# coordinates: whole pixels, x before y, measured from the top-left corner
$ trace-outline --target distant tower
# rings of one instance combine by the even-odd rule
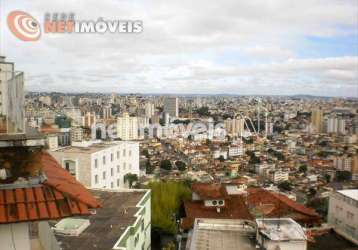
[[[178,98],[174,97],[167,97],[164,102],[164,107],[163,111],[164,113],[168,113],[170,117],[179,117],[179,109]]]
[[[311,123],[317,133],[321,133],[323,128],[323,111],[320,109],[314,109],[313,111],[312,109],[311,122]]]

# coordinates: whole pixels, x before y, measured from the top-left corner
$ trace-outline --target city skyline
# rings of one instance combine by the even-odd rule
[[[100,17],[107,19],[126,19],[143,21],[143,32],[136,34],[43,34],[38,42],[24,42],[16,39],[5,26],[1,33],[1,54],[7,56],[8,61],[15,61],[18,69],[25,72],[25,87],[27,91],[90,92],[120,93],[195,94],[275,95],[300,95],[354,97],[358,97],[358,86],[357,1],[301,1],[297,3],[286,3],[288,1],[252,2],[225,1],[219,5],[198,1],[194,3],[184,1],[167,3],[162,1],[94,1],[79,2],[63,1],[53,1],[49,3],[39,0],[26,3],[18,1],[2,2],[1,21],[5,22],[8,13],[14,10],[23,10],[42,22],[45,13],[64,12],[73,12],[81,20],[95,20]]]

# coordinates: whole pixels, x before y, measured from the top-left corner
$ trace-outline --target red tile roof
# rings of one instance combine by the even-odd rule
[[[181,226],[184,229],[188,229],[192,228],[195,218],[204,218],[227,219],[243,219],[252,220],[253,218],[245,204],[244,197],[241,195],[232,195],[225,199],[225,205],[222,207],[220,207],[220,212],[217,211],[217,207],[206,207],[202,201],[188,201],[184,203],[186,218],[183,219]]]
[[[90,215],[89,209],[98,208],[100,205],[84,186],[78,182],[47,153],[42,153],[41,158],[42,170],[48,179],[37,186],[20,188],[6,189],[0,189],[0,224],[18,222],[57,219],[77,215]]]
[[[192,191],[200,196],[201,199],[212,199],[225,198],[227,195],[225,188],[225,187],[220,184],[216,183],[217,184],[201,183],[196,183],[192,184]]]
[[[258,188],[247,188],[248,194],[248,203],[249,207],[253,208],[262,206],[264,204],[269,204],[274,207],[268,214],[264,215],[270,217],[284,216],[288,216],[295,220],[299,222],[304,222],[304,223],[312,221],[313,222],[319,222],[320,218],[319,214],[315,212],[315,210],[304,206],[290,199],[286,196],[281,194],[268,191],[264,189]]]

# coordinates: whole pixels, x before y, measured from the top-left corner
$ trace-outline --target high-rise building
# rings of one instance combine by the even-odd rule
[[[320,109],[314,109],[313,111],[312,109],[311,119],[311,123],[313,127],[315,132],[320,133],[322,132],[323,126],[323,111]]]
[[[149,118],[150,118],[154,115],[155,111],[155,108],[153,103],[146,103],[145,106],[145,116]]]
[[[340,117],[338,117],[332,116],[327,119],[326,122],[327,133],[332,133],[345,134],[346,130],[345,128],[346,124],[345,125],[345,120]]]
[[[104,108],[103,106],[102,115],[103,119],[108,119],[112,117],[112,108],[109,106],[105,106]]]
[[[244,131],[244,128],[245,120],[240,118],[236,118],[232,119],[230,118],[226,120],[225,120],[224,124],[227,133],[233,136],[239,136],[243,135]]]
[[[179,109],[178,98],[176,97],[167,97],[164,101],[164,108],[163,110],[164,114],[168,113],[170,117],[179,117]]]
[[[24,79],[23,72],[19,72],[15,71],[14,63],[4,61],[6,57],[0,56],[0,133],[12,134],[17,133],[25,133],[25,119],[23,105],[24,107]]]
[[[138,118],[136,117],[130,117],[128,113],[124,113],[122,117],[118,117],[117,120],[117,137],[123,140],[137,140],[138,138]]]
[[[96,124],[96,114],[93,112],[87,112],[82,118],[82,126],[84,127],[91,128],[92,126]]]

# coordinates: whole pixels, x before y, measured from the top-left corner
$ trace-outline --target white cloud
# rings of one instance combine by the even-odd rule
[[[252,0],[248,1],[228,0],[220,1],[188,0],[172,1],[162,0],[138,1],[120,0],[91,0],[83,1],[59,0],[49,1],[43,0],[25,1],[15,0],[4,3],[3,15],[14,9],[21,9],[27,11],[41,20],[45,12],[75,12],[78,19],[86,19],[102,17],[108,19],[142,19],[144,24],[144,30],[142,34],[70,35],[43,35],[38,43],[25,43],[16,40],[7,30],[3,31],[2,41],[4,54],[17,64],[17,68],[25,71],[28,89],[36,90],[83,91],[169,92],[178,93],[220,93],[224,91],[241,93],[242,89],[252,93],[279,93],[282,88],[287,89],[288,93],[303,93],[321,94],[322,86],[327,95],[350,95],[357,92],[357,58],[353,51],[349,57],[335,57],[323,55],[310,59],[299,58],[298,52],[304,48],[305,37],[310,36],[330,37],[357,34],[357,0],[319,0],[290,1],[284,0]]]

